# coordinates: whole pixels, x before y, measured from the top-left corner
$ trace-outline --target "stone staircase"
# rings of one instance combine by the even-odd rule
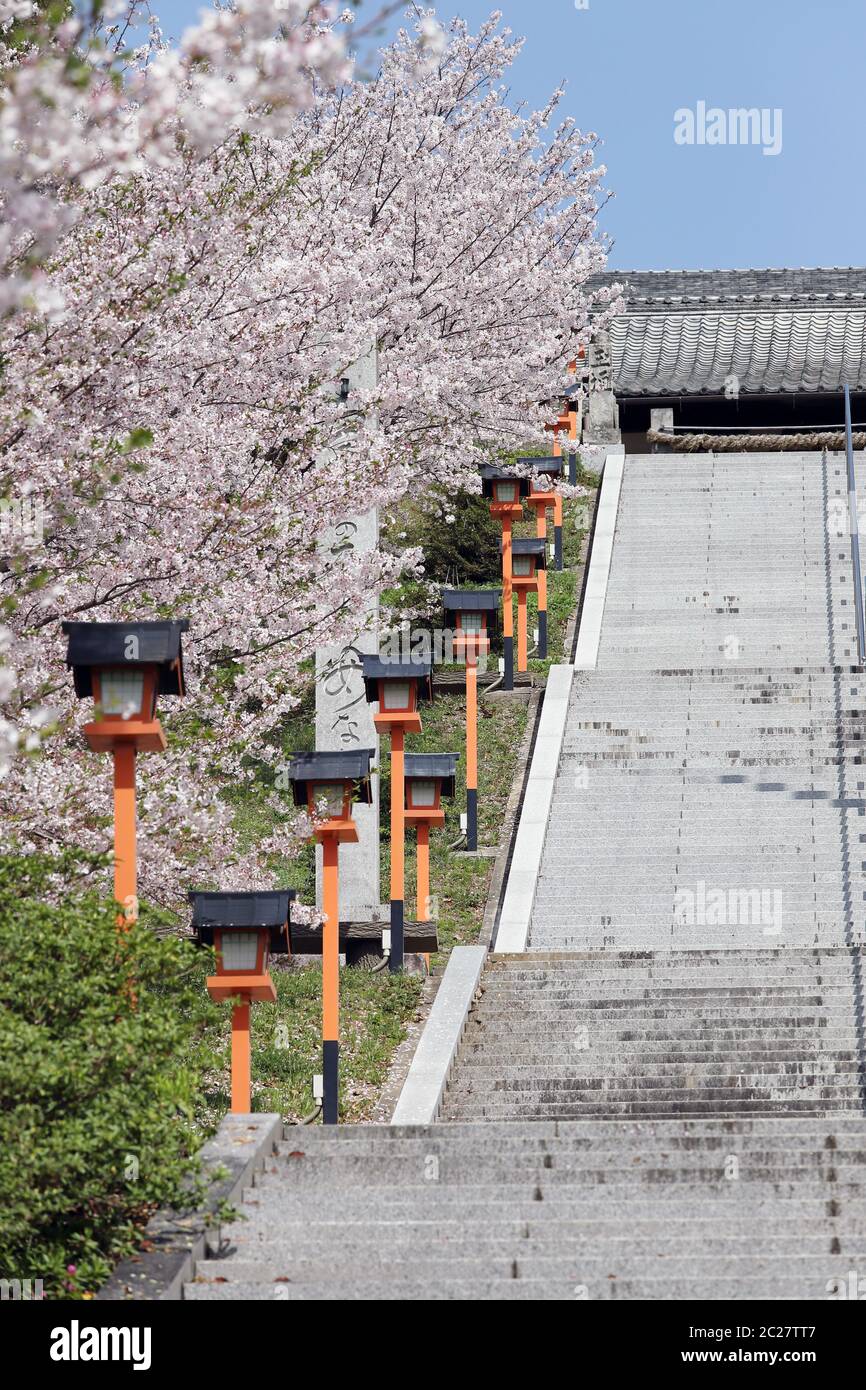
[[[244,1204],[242,1220],[225,1229],[225,1257],[202,1262],[184,1294],[187,1300],[612,1300],[736,1300],[825,1299],[865,1271],[863,1122],[851,1113],[824,1118],[799,1114],[781,1118],[515,1120],[441,1124],[423,1129],[387,1127],[292,1132]]]
[[[862,1115],[866,1080],[864,1064],[861,951],[843,948],[832,950],[691,951],[642,953],[600,952],[493,957],[468,1023],[459,1062],[445,1098],[444,1118],[462,1121],[606,1118],[673,1120],[685,1118]]]
[[[201,1261],[187,1299],[388,1300],[822,1300],[866,1288],[866,1056],[863,979],[866,918],[866,774],[861,766],[866,684],[856,662],[844,464],[838,456],[751,456],[627,459],[597,671],[575,677],[525,954],[489,958],[436,1125],[293,1129],[244,1203],[243,1220],[224,1228],[222,1258]]]

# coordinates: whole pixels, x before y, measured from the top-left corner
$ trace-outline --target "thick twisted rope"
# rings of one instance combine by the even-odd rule
[[[648,443],[668,446],[678,452],[733,452],[830,451],[844,451],[846,447],[845,432],[834,430],[786,435],[754,434],[717,435],[706,433],[674,434],[650,429],[647,433]],[[855,449],[866,449],[866,432],[854,432],[853,445]]]

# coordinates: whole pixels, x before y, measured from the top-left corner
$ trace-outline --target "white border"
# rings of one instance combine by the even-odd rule
[[[391,1125],[428,1125],[436,1120],[450,1073],[487,956],[487,948],[483,946],[457,946],[452,949],[444,975],[416,1050],[391,1121]]]
[[[596,670],[615,533],[625,458],[624,452],[608,453],[605,461],[594,531],[593,541],[574,662],[574,670]]]

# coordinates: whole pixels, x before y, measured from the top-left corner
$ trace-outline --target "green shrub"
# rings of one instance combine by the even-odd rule
[[[478,495],[461,492],[446,496],[437,492],[430,502],[421,505],[405,504],[392,519],[386,519],[383,530],[386,541],[390,538],[396,547],[419,546],[424,550],[424,574],[427,580],[453,587],[495,584],[501,571],[501,525],[490,516],[489,501]]]
[[[0,858],[0,1278],[43,1279],[46,1296],[74,1297],[95,1291],[117,1259],[133,1248],[142,1223],[157,1204],[183,1202],[182,1184],[199,1138],[194,1129],[194,1105],[204,1067],[212,1062],[200,1039],[212,1009],[202,985],[209,955],[173,938],[160,939],[140,924],[119,934],[113,905],[85,893],[67,893],[60,907],[46,901],[49,879],[59,865],[36,859]]]

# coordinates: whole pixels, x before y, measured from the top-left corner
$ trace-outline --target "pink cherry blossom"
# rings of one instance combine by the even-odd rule
[[[6,56],[6,92],[0,100],[0,186],[13,226],[0,250],[3,284],[0,498],[35,497],[41,505],[41,535],[6,534],[0,577],[0,846],[109,848],[111,841],[110,766],[85,748],[79,729],[91,712],[74,700],[59,621],[188,616],[186,700],[161,707],[170,751],[140,759],[140,895],[175,905],[188,885],[242,887],[267,881],[267,860],[291,857],[310,828],[280,788],[281,728],[308,686],[314,650],[354,636],[368,596],[420,571],[416,551],[366,553],[321,543],[340,521],[375,506],[397,515],[406,499],[477,487],[477,466],[502,452],[547,443],[548,402],[561,395],[567,364],[619,307],[617,292],[590,292],[586,279],[606,265],[597,223],[605,168],[595,163],[596,136],[557,118],[558,93],[539,113],[514,113],[503,83],[520,46],[495,15],[474,35],[460,19],[434,36],[427,10],[384,51],[375,77],[354,79],[320,5],[239,0],[236,10],[208,14],[176,52],[163,48],[157,32],[117,88],[106,78],[120,59],[104,46],[86,49],[93,75],[79,89],[63,66],[82,33]],[[224,790],[247,782],[272,804],[275,830],[251,850],[237,834]],[[338,383],[374,343],[379,357],[379,386],[342,399]]]

